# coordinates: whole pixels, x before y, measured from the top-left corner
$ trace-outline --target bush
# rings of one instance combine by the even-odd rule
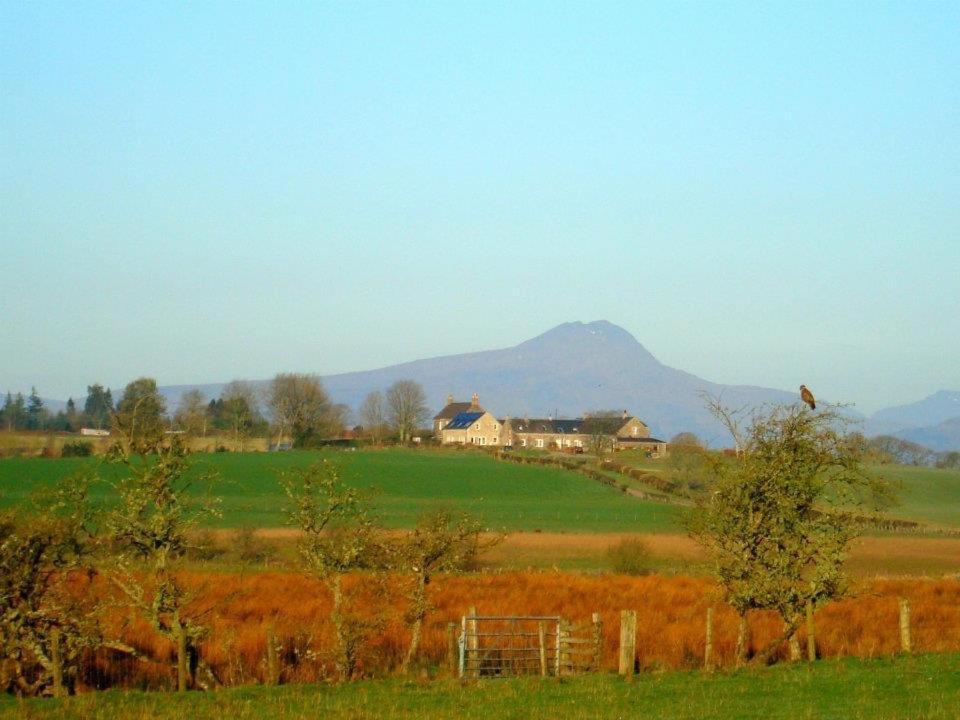
[[[73,442],[65,443],[61,450],[60,457],[90,457],[93,453],[93,448],[92,443],[85,441],[75,441]]]
[[[613,571],[619,574],[638,576],[649,574],[650,570],[651,552],[649,546],[639,538],[626,538],[607,548],[606,557]]]
[[[216,535],[210,530],[202,530],[196,536],[194,543],[188,548],[187,553],[189,559],[201,561],[209,561],[220,557],[226,553],[226,549],[217,542]]]
[[[261,563],[273,558],[276,554],[274,545],[256,536],[254,527],[249,526],[242,526],[236,530],[234,537],[235,539],[237,555],[242,562]]]

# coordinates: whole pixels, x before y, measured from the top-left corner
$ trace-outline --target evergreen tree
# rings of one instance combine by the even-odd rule
[[[43,429],[47,414],[44,408],[42,399],[38,395],[34,386],[32,387],[28,400],[26,412],[26,428],[32,430]]]
[[[97,428],[102,428],[108,425],[113,411],[113,401],[110,389],[104,389],[102,385],[97,383],[87,387],[87,397],[84,406],[84,421]]]

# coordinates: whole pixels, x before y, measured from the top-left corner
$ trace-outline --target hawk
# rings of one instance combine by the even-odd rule
[[[812,410],[816,410],[816,403],[815,398],[813,394],[806,386],[802,384],[799,389],[800,389],[800,396],[802,401],[808,405]]]

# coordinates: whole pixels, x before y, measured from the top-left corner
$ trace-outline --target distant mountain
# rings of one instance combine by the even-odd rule
[[[884,434],[897,434],[901,431],[931,427],[954,418],[960,418],[960,391],[941,390],[919,401],[913,403],[882,409],[872,415],[866,425],[866,430],[869,435]]]
[[[951,450],[960,450],[960,416],[944,421],[934,426],[911,428],[894,433],[895,436],[920,444],[928,448],[939,452]]]
[[[667,439],[679,431],[693,431],[715,446],[729,443],[729,437],[703,406],[700,392],[722,395],[724,403],[733,407],[796,401],[796,393],[754,386],[721,385],[662,364],[627,331],[604,320],[590,323],[574,322],[563,324],[511,348],[424,359],[369,371],[329,375],[322,379],[333,399],[357,409],[367,392],[384,389],[398,379],[410,378],[423,385],[432,413],[442,407],[448,394],[464,400],[477,391],[482,405],[499,416],[546,415],[573,417],[594,409],[627,409],[647,422],[656,436]],[[209,397],[217,397],[223,385],[161,387],[172,409],[184,391],[197,387]]]

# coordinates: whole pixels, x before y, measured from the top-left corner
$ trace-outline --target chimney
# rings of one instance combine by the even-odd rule
[[[624,420],[628,419],[628,413],[626,409],[624,409],[623,412],[622,416]]]
[[[454,400],[454,396],[452,394],[448,394],[447,399],[447,405],[453,404]]]
[[[479,399],[478,395],[475,391],[471,398],[471,409],[476,411],[479,407]]]

